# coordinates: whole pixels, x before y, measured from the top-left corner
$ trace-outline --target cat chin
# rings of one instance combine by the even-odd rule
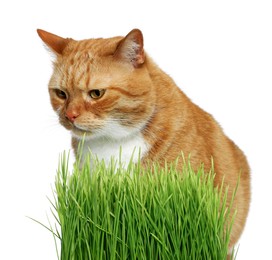
[[[80,131],[76,131],[76,132],[72,130],[71,133],[72,137],[77,139],[80,140],[89,140],[95,137],[94,136],[92,133],[84,131],[78,132]]]
[[[88,141],[88,140],[92,140],[103,137],[103,135],[102,137],[100,132],[100,134],[94,131],[90,131],[78,129],[79,128],[75,128],[71,130],[71,133],[72,137],[78,139],[79,141],[83,140]]]

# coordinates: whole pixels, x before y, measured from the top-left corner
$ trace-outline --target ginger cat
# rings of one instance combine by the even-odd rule
[[[191,102],[189,98],[178,88],[173,80],[159,68],[143,50],[143,36],[140,30],[134,29],[125,37],[102,38],[77,41],[69,38],[63,38],[42,30],[38,30],[39,36],[55,55],[54,70],[49,83],[49,91],[52,105],[59,117],[60,123],[72,133],[72,144],[75,154],[81,138],[85,135],[84,151],[90,150],[101,159],[109,161],[112,155],[118,158],[120,146],[122,147],[122,160],[126,162],[130,159],[134,150],[141,149],[141,159],[143,164],[149,160],[164,163],[173,161],[183,152],[185,156],[191,154],[191,163],[196,169],[202,162],[208,171],[211,166],[211,156],[214,160],[216,176],[215,185],[220,184],[225,176],[225,184],[229,186],[229,193],[235,189],[239,174],[241,172],[240,183],[233,206],[238,210],[232,232],[229,248],[233,247],[238,240],[243,230],[248,213],[250,200],[250,176],[248,163],[243,153],[224,133],[213,117]]]

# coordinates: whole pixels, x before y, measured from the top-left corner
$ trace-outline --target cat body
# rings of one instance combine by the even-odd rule
[[[224,178],[224,184],[228,186],[230,195],[235,189],[240,175],[240,182],[234,202],[234,208],[238,210],[233,227],[230,244],[230,249],[234,246],[241,234],[248,214],[250,197],[250,177],[248,163],[243,153],[225,134],[213,117],[194,104],[176,85],[172,79],[160,69],[144,51],[143,46],[143,37],[140,30],[134,29],[125,37],[116,37],[105,39],[93,39],[77,41],[60,37],[42,30],[38,30],[38,34],[55,55],[54,71],[49,83],[49,91],[53,109],[58,113],[60,123],[72,133],[72,145],[76,154],[81,139],[85,136],[83,152],[91,150],[94,155],[108,162],[112,156],[119,158],[120,150],[122,146],[122,161],[128,163],[133,153],[141,155],[141,162],[155,161],[162,164],[174,161],[182,152],[186,156],[190,155],[191,166],[198,168],[203,162],[206,170],[210,170],[212,157],[216,174],[215,185],[220,185]],[[135,161],[139,159],[136,155]],[[181,161],[179,167],[182,167]]]

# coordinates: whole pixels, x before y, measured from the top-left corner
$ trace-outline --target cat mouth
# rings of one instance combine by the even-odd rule
[[[89,132],[90,130],[83,126],[76,123],[73,124],[74,129],[86,132]]]
[[[92,137],[92,138],[100,136],[104,133],[103,131],[103,127],[100,126],[102,125],[92,125],[92,127],[91,128],[84,125],[80,124],[76,122],[72,122],[74,123],[71,123],[71,130],[70,128],[72,135],[79,138],[88,137]]]

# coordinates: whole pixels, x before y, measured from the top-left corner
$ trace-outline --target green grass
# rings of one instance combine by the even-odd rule
[[[107,168],[104,163],[96,161],[95,165],[91,168],[89,160],[80,168],[78,160],[74,165],[72,175],[68,171],[68,158],[64,153],[61,158],[56,177],[54,195],[55,199],[52,203],[54,216],[60,228],[49,228],[54,235],[55,239],[60,239],[60,250],[59,259],[64,260],[113,259],[175,259],[179,260],[198,259],[226,259],[228,251],[228,246],[233,218],[230,214],[230,210],[226,206],[226,192],[221,188],[213,188],[214,173],[212,168],[209,173],[204,173],[203,167],[199,168],[197,172],[193,171],[189,162],[183,158],[185,164],[181,173],[176,168],[175,163],[162,168],[154,164],[144,169],[138,164],[130,164],[126,169],[119,167],[119,163],[113,161]]]

